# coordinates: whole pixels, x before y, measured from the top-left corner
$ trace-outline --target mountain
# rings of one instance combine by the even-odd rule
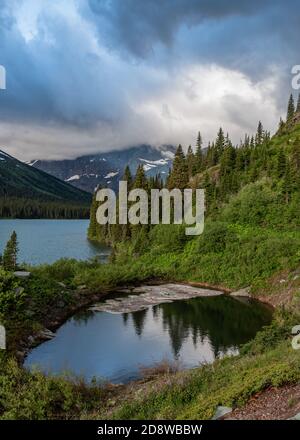
[[[92,197],[87,193],[42,171],[28,165],[0,150],[0,217],[12,217],[16,216],[27,217],[48,217],[52,218],[63,217],[86,217],[88,214],[88,208]]]
[[[27,163],[32,167],[46,172],[76,187],[88,192],[93,193],[98,185],[118,189],[118,182],[122,178],[126,165],[130,167],[132,173],[135,174],[138,165],[142,164],[148,177],[153,176],[160,173],[162,178],[167,177],[175,151],[174,146],[164,145],[157,148],[147,145],[141,145],[123,150],[83,156],[70,160],[56,160],[52,161],[38,160],[34,160]]]

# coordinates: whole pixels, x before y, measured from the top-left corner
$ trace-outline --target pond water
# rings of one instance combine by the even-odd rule
[[[259,329],[271,321],[271,311],[265,305],[247,298],[233,298],[225,295],[216,297],[196,298],[152,306],[144,310],[130,313],[114,314],[107,312],[96,312],[88,310],[75,315],[59,328],[55,338],[42,344],[31,351],[25,361],[25,366],[29,368],[38,368],[44,372],[56,374],[68,371],[90,380],[94,377],[116,383],[125,383],[140,376],[141,367],[150,367],[163,360],[178,362],[180,367],[192,368],[204,363],[211,363],[215,358],[238,353],[240,345],[252,339]]]
[[[2,253],[6,243],[10,237],[11,233],[15,230],[18,236],[19,248],[19,255],[18,259],[19,263],[25,262],[34,265],[46,263],[51,263],[61,258],[75,258],[81,260],[85,260],[92,257],[99,256],[101,260],[106,260],[109,254],[109,249],[103,246],[90,242],[87,237],[88,220],[45,220],[41,219],[35,220],[26,220],[20,219],[6,220],[0,219],[0,254]]]

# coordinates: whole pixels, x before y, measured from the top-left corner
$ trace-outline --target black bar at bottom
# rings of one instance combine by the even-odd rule
[[[187,421],[115,421],[0,421],[0,438],[10,438],[3,436],[6,434],[21,439],[28,436],[31,440],[35,438],[52,437],[59,435],[73,435],[77,438],[84,437],[84,439],[119,438],[127,438],[129,439],[158,436],[176,437],[183,436],[187,438],[211,438],[216,435],[230,435],[230,439],[237,438],[241,439],[241,435],[248,435],[265,434],[269,436],[273,434],[287,436],[290,432],[292,436],[296,431],[296,421]]]

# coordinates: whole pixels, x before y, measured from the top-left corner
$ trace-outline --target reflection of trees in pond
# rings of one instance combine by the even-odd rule
[[[82,323],[87,324],[90,318],[91,318],[94,316],[95,312],[91,310],[88,309],[84,309],[80,311],[73,316],[73,321],[74,319],[75,323],[82,324]]]
[[[207,298],[195,298],[187,301],[175,302],[168,304],[162,304],[158,307],[162,309],[164,325],[168,327],[174,353],[176,355],[180,349],[187,334],[191,334],[195,345],[199,342],[203,343],[204,338],[208,337],[211,343],[215,356],[231,347],[236,347],[250,340],[262,326],[268,324],[271,318],[271,313],[269,309],[262,304],[257,302],[251,301],[251,306],[238,301],[232,298],[224,296]]]
[[[122,316],[123,322],[126,327],[128,321],[129,315],[128,313],[123,313]]]
[[[208,298],[196,298],[185,301],[176,301],[172,303],[167,303],[152,307],[153,318],[156,320],[161,316],[163,328],[169,334],[174,354],[177,359],[184,340],[191,336],[195,346],[199,343],[203,344],[204,340],[208,338],[210,342],[215,356],[216,356],[232,347],[236,347],[250,340],[262,326],[268,324],[271,318],[271,312],[267,307],[260,303],[251,300],[246,302],[242,302],[227,296],[220,296]],[[138,335],[142,334],[145,318],[147,311],[144,311],[132,313],[132,317],[136,331]]]
[[[149,309],[145,309],[145,310],[138,311],[131,314],[132,319],[135,330],[137,335],[141,337],[142,333],[144,326],[145,320],[148,310]]]

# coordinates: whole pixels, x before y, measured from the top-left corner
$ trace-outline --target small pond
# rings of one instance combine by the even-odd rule
[[[177,362],[181,368],[192,368],[204,363],[211,363],[218,357],[237,354],[241,345],[254,337],[257,331],[270,322],[272,313],[265,305],[248,298],[234,298],[226,295],[218,296],[193,298],[150,306],[143,310],[126,313],[113,313],[105,311],[86,310],[75,315],[59,328],[55,337],[51,340],[43,343],[31,351],[25,361],[25,366],[29,368],[36,366],[43,371],[54,374],[69,371],[77,375],[82,375],[87,381],[95,377],[117,383],[125,383],[140,376],[141,367],[150,367],[163,360]]]

